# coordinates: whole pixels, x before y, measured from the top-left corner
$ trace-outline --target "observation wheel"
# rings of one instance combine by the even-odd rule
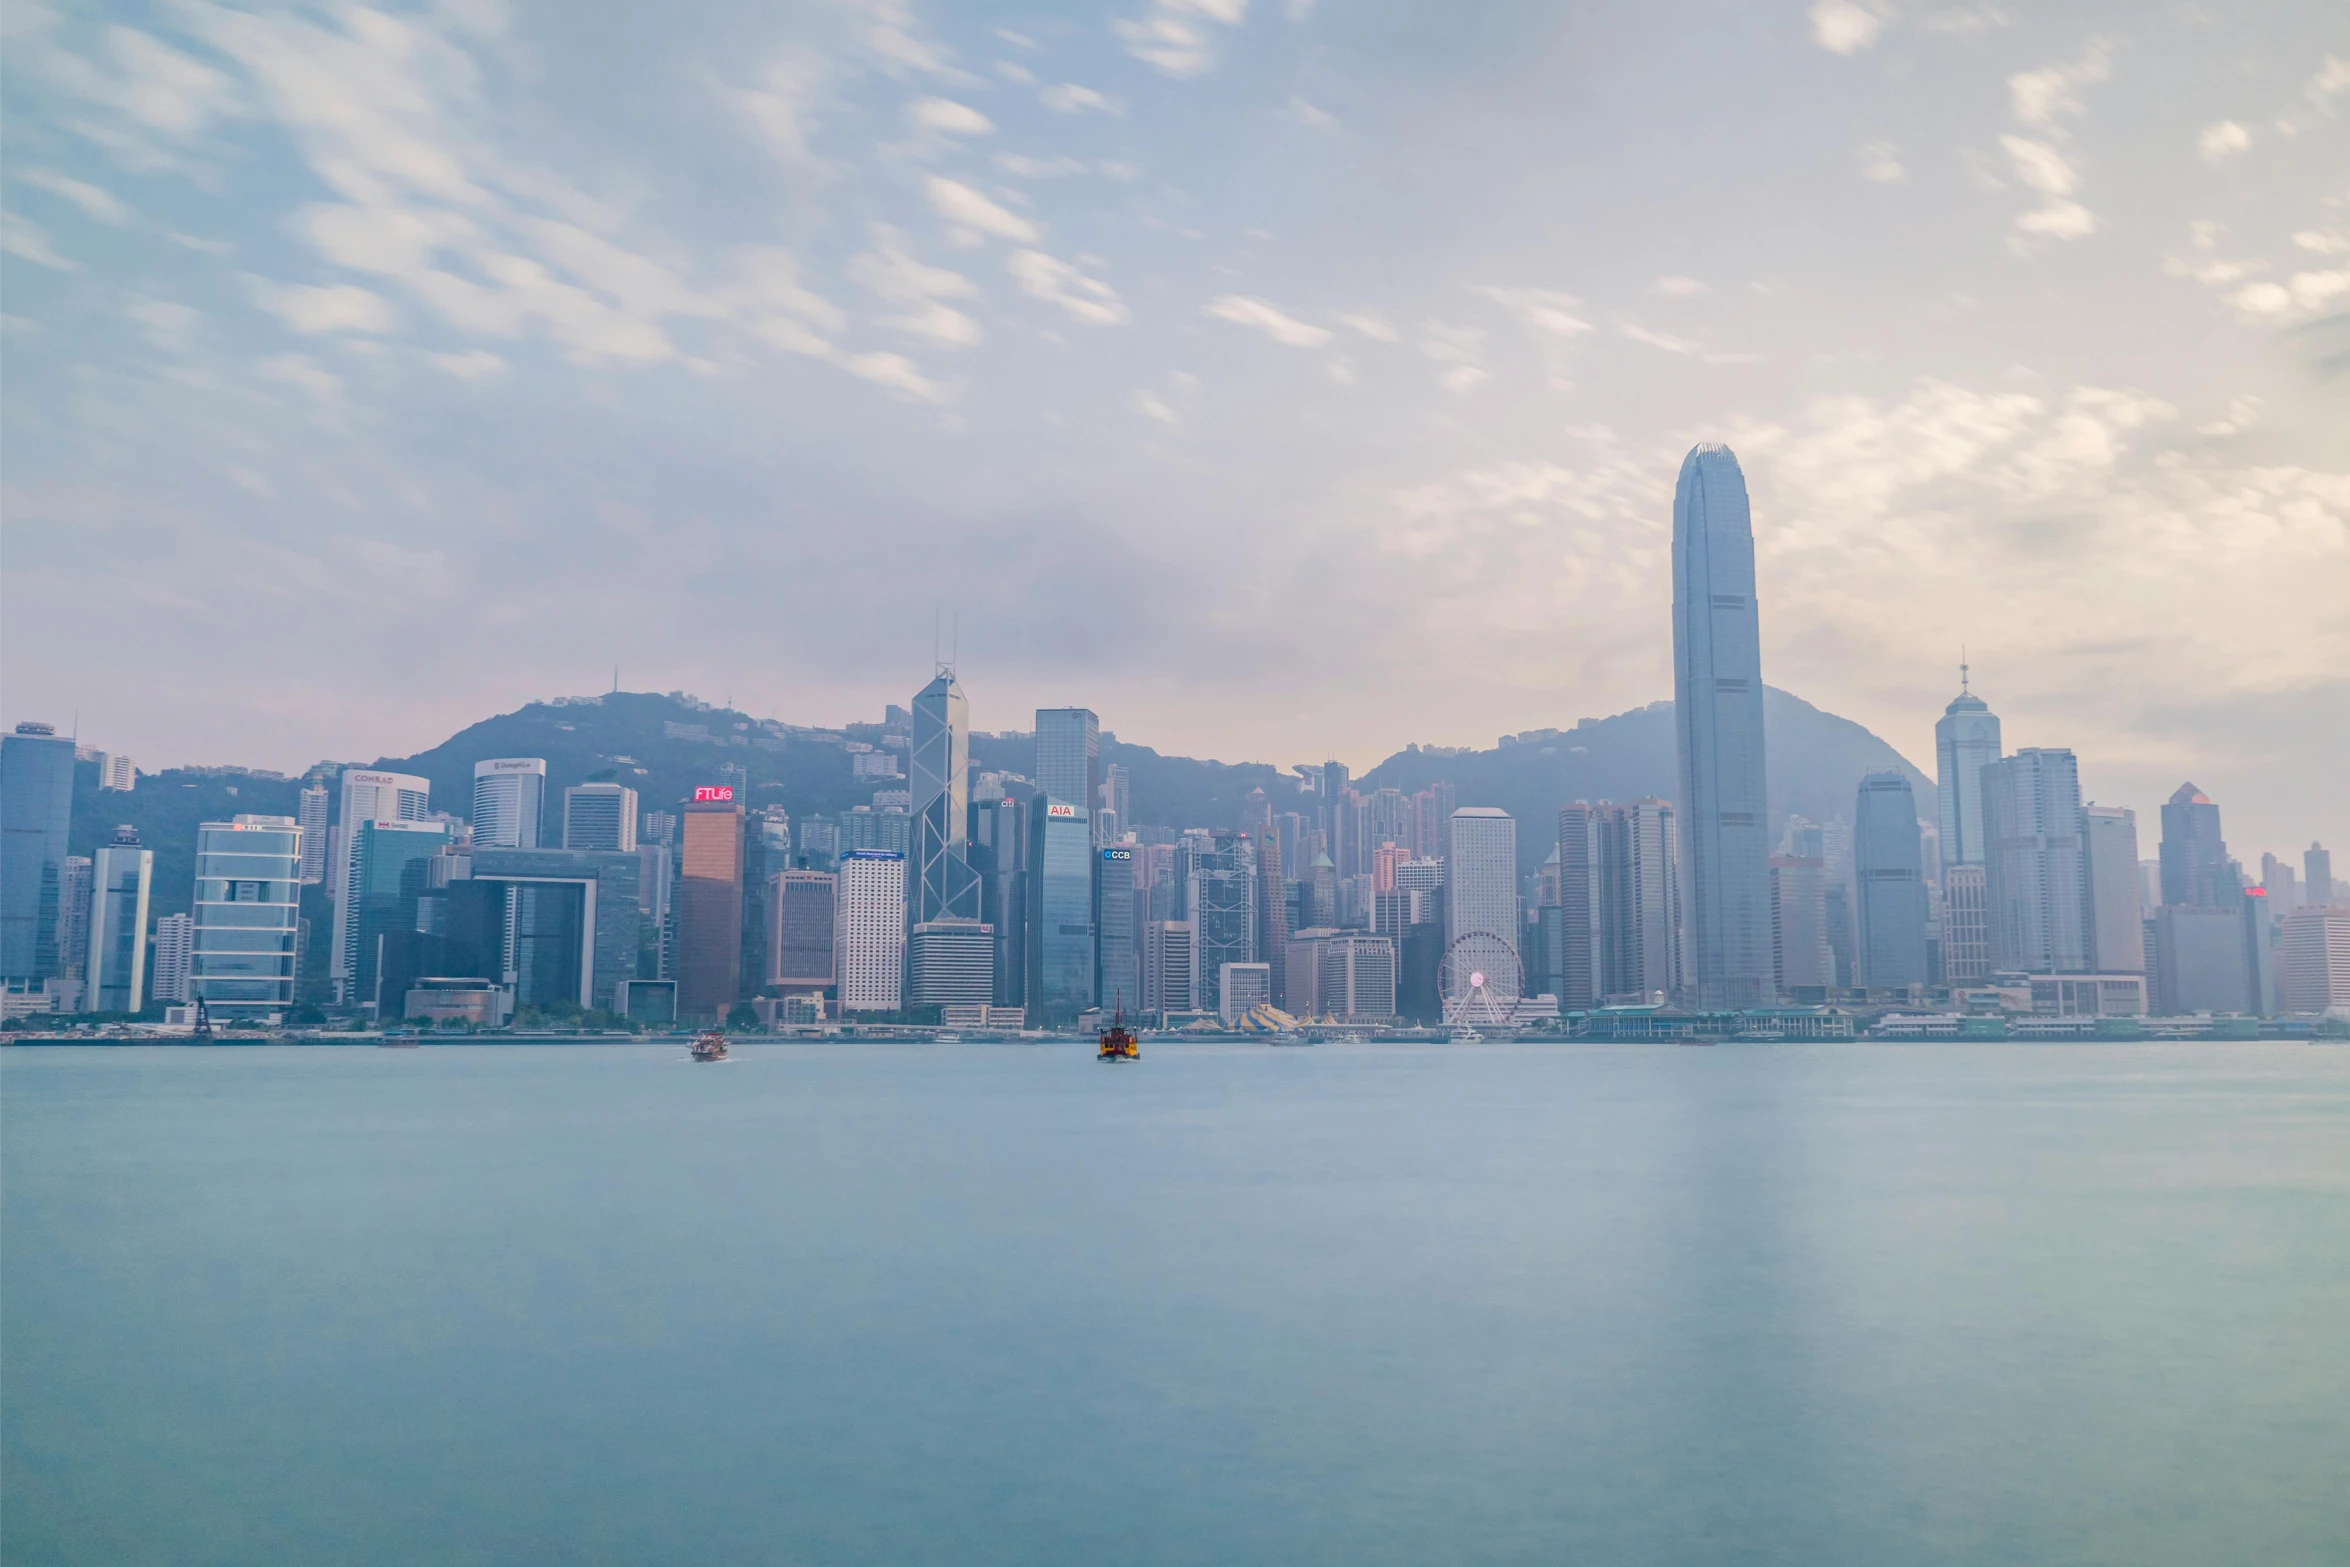
[[[1511,1022],[1522,993],[1522,970],[1518,952],[1509,942],[1489,932],[1470,931],[1453,940],[1446,949],[1438,977],[1444,1022],[1449,1026],[1505,1026]]]

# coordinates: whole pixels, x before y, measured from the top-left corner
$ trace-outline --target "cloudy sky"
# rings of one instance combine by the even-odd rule
[[[871,715],[927,678],[934,616],[952,619],[978,727],[1022,728],[1036,703],[1086,702],[1126,739],[1230,759],[1374,761],[1408,741],[1473,744],[1669,696],[1669,489],[1692,440],[1731,441],[1754,490],[1768,678],[1877,730],[1924,764],[1963,642],[2013,744],[2073,745],[2093,795],[2148,810],[2185,775],[2220,797],[2240,853],[2350,834],[2350,15],[2338,0],[2245,5],[1148,0],[1048,7],[840,0],[739,3],[52,7],[13,0],[6,43],[5,718],[48,717],[155,766],[186,761],[284,766],[413,750],[484,714],[621,680],[816,723]]]

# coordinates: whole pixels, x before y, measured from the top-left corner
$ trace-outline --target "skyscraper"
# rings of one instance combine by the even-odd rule
[[[2314,840],[2303,859],[2304,900],[2309,904],[2323,906],[2334,902],[2335,893],[2330,860],[2330,852]]]
[[[146,931],[153,857],[134,828],[125,824],[93,857],[84,1009],[104,1013],[127,1013],[141,1010],[145,996]]]
[[[472,809],[473,844],[478,848],[537,848],[540,843],[547,769],[545,760],[537,758],[488,759],[475,764]]]
[[[190,987],[194,941],[194,920],[190,914],[172,914],[156,919],[153,958],[149,980],[149,994],[152,1001],[159,1003],[185,1003],[191,1000]]]
[[[1900,989],[1928,982],[1926,936],[1928,912],[1915,801],[1908,778],[1897,770],[1866,774],[1858,787],[1855,818],[1856,934],[1861,985],[1870,989]]]
[[[889,851],[849,850],[841,856],[838,884],[835,967],[841,1013],[856,1011],[895,1011],[901,1004],[907,933],[905,914],[906,874],[904,856]]]
[[[991,1002],[993,989],[993,932],[986,923],[967,919],[943,919],[912,924],[907,941],[907,984],[905,999],[908,1005],[985,1006]]]
[[[1823,994],[1833,985],[1834,964],[1826,933],[1826,907],[1823,863],[1817,856],[1774,855],[1770,862],[1775,984],[1780,996],[1791,1000],[1806,999],[1814,990]]]
[[[2183,783],[2161,808],[2162,838],[2159,851],[2162,899],[2164,905],[2237,908],[2242,890],[2222,837],[2219,808],[2191,782]]]
[[[0,979],[38,981],[58,974],[57,931],[60,871],[67,854],[74,779],[75,746],[72,739],[57,737],[51,724],[20,721],[0,742]]]
[[[2082,815],[2090,967],[2094,972],[2110,974],[2144,972],[2144,912],[2141,901],[2134,813],[2126,808],[2085,805]]]
[[[1028,833],[1026,1005],[1030,1022],[1049,1027],[1071,1021],[1094,1004],[1094,860],[1089,811],[1075,802],[1040,793],[1031,803]]]
[[[772,876],[767,887],[769,955],[766,971],[766,985],[785,990],[820,990],[832,987],[836,980],[836,920],[837,880],[833,873],[793,869]]]
[[[1100,794],[1100,721],[1089,708],[1038,709],[1035,716],[1036,782],[1041,795],[1069,804],[1090,816]]]
[[[322,781],[311,780],[300,789],[297,820],[300,828],[302,854],[301,877],[303,885],[316,885],[325,882],[328,872],[330,801],[329,792]]]
[[[980,878],[981,903],[986,921],[993,927],[995,944],[995,984],[993,1004],[1010,1007],[1023,1005],[1026,971],[1026,815],[1019,800],[1001,796],[972,803],[966,853]]]
[[[201,1000],[216,1021],[256,1020],[284,1014],[294,1002],[300,892],[300,828],[295,817],[241,814],[228,822],[206,822],[199,826],[194,885],[194,946],[188,983],[190,1000]]]
[[[1680,815],[1693,984],[1698,1005],[1709,1008],[1762,1006],[1770,1000],[1772,986],[1768,890],[1768,814],[1754,553],[1748,494],[1738,462],[1727,447],[1707,442],[1691,449],[1680,470],[1675,497],[1672,551],[1676,739],[1681,790]]]
[[[340,775],[341,793],[337,863],[328,866],[334,911],[330,969],[339,1002],[356,1005],[362,998],[354,993],[351,980],[357,955],[358,932],[355,920],[357,897],[354,885],[361,824],[371,821],[418,821],[425,817],[429,803],[429,780],[419,776],[348,768]]]
[[[1967,667],[1961,664],[1962,690],[1949,704],[1935,728],[1941,861],[1946,866],[1983,863],[1986,856],[1982,809],[1982,769],[2002,756],[2000,720],[1968,687]]]
[[[349,889],[351,955],[347,1003],[375,1011],[380,1020],[398,1019],[402,1014],[408,978],[413,976],[413,943],[418,931],[418,902],[426,890],[429,867],[422,863],[438,855],[453,839],[448,821],[361,820],[352,836],[352,873]],[[394,977],[390,986],[383,983],[387,971]],[[203,935],[199,934],[199,958],[203,955]]]
[[[1108,845],[1096,849],[1094,924],[1096,944],[1095,978],[1095,1004],[1107,1009],[1124,1008],[1130,1013],[1139,1013],[1143,1007],[1135,905],[1134,848],[1130,845]]]
[[[1518,907],[1515,822],[1504,810],[1488,807],[1461,807],[1452,814],[1448,830],[1452,854],[1445,887],[1446,939],[1450,943],[1480,932],[1500,939],[1514,954],[1519,950],[1521,935]]]
[[[1952,985],[1979,984],[1991,973],[1987,901],[1987,866],[1979,864],[1950,865],[1945,871],[1942,895],[1942,945],[1944,981]]]
[[[2026,748],[1986,768],[1982,776],[1987,859],[1986,906],[1991,962],[1996,971],[2081,974],[2089,967],[2077,761],[2068,749]]]
[[[1255,913],[1260,884],[1254,861],[1254,845],[1245,835],[1219,831],[1191,849],[1187,857],[1185,909],[1193,926],[1194,955],[1199,979],[1199,1006],[1205,1010],[1226,1010],[1221,986],[1227,967],[1263,964],[1269,980],[1269,961],[1255,949],[1259,922]]]
[[[683,806],[676,896],[678,1008],[680,1018],[722,1023],[741,995],[742,887],[744,812],[730,785],[697,787],[694,799]]]
[[[971,867],[967,854],[969,757],[967,703],[950,665],[940,665],[932,681],[913,698],[910,749],[910,823],[908,917],[910,924],[981,919],[979,879]]]
[[[54,1004],[62,1009],[86,1009],[86,984],[93,899],[94,867],[90,857],[68,855],[58,869],[58,904],[55,927],[58,960],[54,986],[64,986],[64,993],[57,996]]]
[[[1145,951],[1144,1004],[1148,1011],[1162,1016],[1171,1011],[1198,1010],[1198,980],[1191,922],[1187,920],[1156,920],[1148,926]]]
[[[564,793],[563,846],[570,849],[634,852],[638,847],[638,798],[636,790],[613,782],[591,782],[567,787]]]
[[[1673,806],[1651,797],[1628,805],[1602,801],[1592,809],[1589,857],[1594,888],[1592,967],[1598,1002],[1648,1001],[1660,994],[1670,999],[1685,986],[1678,839]],[[1562,892],[1569,881],[1562,870]]]

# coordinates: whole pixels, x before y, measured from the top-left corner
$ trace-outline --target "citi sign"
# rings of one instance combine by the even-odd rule
[[[734,788],[729,786],[696,786],[693,798],[695,803],[720,802],[731,802],[734,798]]]

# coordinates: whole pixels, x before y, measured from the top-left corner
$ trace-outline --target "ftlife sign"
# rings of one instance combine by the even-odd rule
[[[730,785],[724,786],[697,786],[693,797],[694,803],[725,802],[732,802],[734,798],[734,788]]]

